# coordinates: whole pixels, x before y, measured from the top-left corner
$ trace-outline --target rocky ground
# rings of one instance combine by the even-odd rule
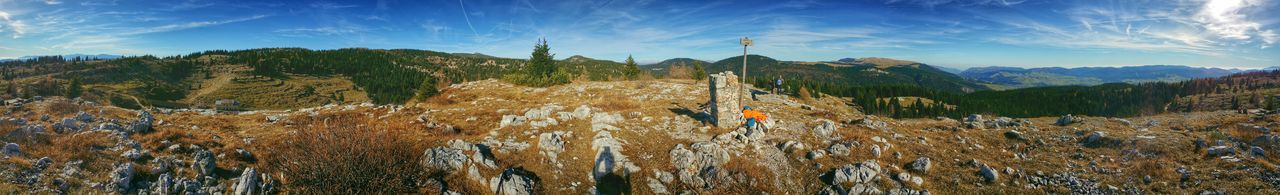
[[[900,194],[1043,193],[1066,194],[1197,193],[1280,194],[1280,176],[1274,151],[1280,148],[1280,136],[1271,131],[1280,119],[1277,115],[1212,112],[1168,114],[1128,119],[1080,116],[1020,119],[975,115],[961,119],[894,119],[862,115],[844,99],[829,97],[807,100],[758,93],[748,104],[770,115],[769,130],[721,129],[703,124],[708,118],[699,107],[709,98],[705,81],[669,80],[578,83],[547,88],[526,88],[491,80],[454,85],[435,98],[407,105],[332,105],[305,109],[225,113],[203,110],[130,110],[56,97],[7,100],[0,117],[0,134],[5,144],[0,169],[0,189],[13,193],[221,194],[304,193],[330,186],[392,186],[378,189],[346,189],[352,192],[380,192],[466,194],[579,194],[583,193],[686,194],[717,193],[742,194]],[[343,181],[344,174],[379,173],[393,168],[397,173]],[[334,128],[358,130],[325,134]]]

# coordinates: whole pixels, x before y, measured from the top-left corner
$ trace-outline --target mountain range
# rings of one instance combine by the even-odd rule
[[[814,82],[839,83],[854,86],[909,85],[956,93],[964,93],[976,91],[989,90],[986,86],[965,79],[956,75],[926,64],[909,61],[885,58],[848,58],[835,61],[817,62],[789,61],[782,61],[759,55],[748,55],[747,60],[748,68],[747,73],[749,78],[760,75],[780,76],[785,80],[804,80]],[[707,73],[730,71],[740,74],[743,56],[734,56],[714,62],[702,61]],[[664,75],[671,67],[679,65],[689,65],[698,60],[686,58],[675,58],[642,67],[658,75]]]
[[[1144,66],[1063,68],[1058,67],[1038,68],[1001,67],[998,66],[970,68],[958,74],[962,77],[982,82],[1016,88],[1051,86],[1064,86],[1073,85],[1088,86],[1109,83],[1133,83],[1167,81],[1179,81],[1197,78],[1219,77],[1244,71],[1237,69],[1208,68],[1177,65],[1146,65]]]
[[[124,57],[120,55],[104,54],[69,54],[67,55],[60,55],[65,59],[73,59],[78,57],[85,59],[104,59],[102,60],[111,59],[116,59]],[[44,57],[42,56],[23,56],[18,58],[6,59],[0,59],[0,62],[14,61],[32,59],[39,57]]]

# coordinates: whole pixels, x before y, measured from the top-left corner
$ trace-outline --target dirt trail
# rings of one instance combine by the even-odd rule
[[[220,89],[232,80],[235,76],[230,73],[223,72],[219,72],[214,74],[212,79],[208,79],[202,82],[199,89],[193,91],[185,98],[179,101],[180,102],[189,104],[193,104],[196,99],[203,96],[216,91]]]

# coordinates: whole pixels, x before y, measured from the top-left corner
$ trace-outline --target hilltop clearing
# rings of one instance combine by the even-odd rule
[[[944,118],[898,120],[862,114],[848,99],[823,96],[810,101],[759,93],[747,104],[770,115],[767,132],[715,128],[703,123],[707,117],[699,107],[708,99],[707,83],[688,80],[654,80],[607,82],[581,82],[546,88],[523,87],[492,80],[459,83],[443,89],[440,95],[412,105],[334,104],[303,109],[220,113],[209,110],[163,109],[130,110],[92,102],[53,97],[8,100],[0,126],[6,160],[0,163],[0,190],[23,193],[193,192],[374,193],[550,194],[613,193],[655,194],[704,193],[836,194],[851,193],[1010,193],[1188,193],[1211,192],[1271,194],[1280,186],[1274,151],[1280,148],[1280,136],[1272,132],[1280,118],[1276,115],[1223,112],[1196,112],[1132,118],[1073,116],[1018,119],[975,115],[958,120]]]

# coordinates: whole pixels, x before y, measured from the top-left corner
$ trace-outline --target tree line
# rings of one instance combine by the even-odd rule
[[[958,118],[971,114],[990,114],[1013,117],[1033,117],[1075,114],[1098,116],[1124,117],[1195,110],[1179,106],[1178,98],[1197,95],[1228,93],[1241,93],[1265,89],[1280,88],[1280,71],[1256,71],[1215,78],[1205,78],[1176,82],[1160,82],[1133,84],[1113,83],[1094,86],[1061,86],[1029,88],[999,91],[981,91],[970,93],[955,93],[908,85],[857,86],[838,83],[806,80],[786,80],[782,87],[787,95],[798,96],[802,94],[811,94],[816,97],[818,93],[841,97],[850,97],[862,111],[871,114],[901,118],[936,117],[940,116]],[[758,77],[750,81],[757,86],[772,86],[772,78]],[[1276,105],[1272,107],[1280,108],[1280,102],[1269,101],[1258,106]],[[1234,108],[1242,108],[1240,101],[1233,100]],[[933,100],[928,102],[919,98]]]

